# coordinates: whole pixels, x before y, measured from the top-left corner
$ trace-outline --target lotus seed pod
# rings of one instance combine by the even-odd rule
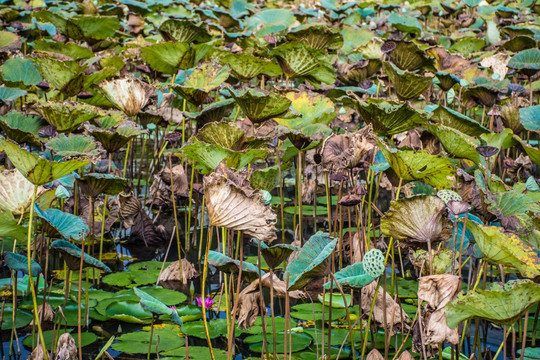
[[[448,202],[453,201],[462,201],[462,197],[457,193],[451,190],[441,190],[437,192],[437,196],[442,200],[443,200],[445,204],[448,204]]]
[[[363,260],[363,266],[366,273],[374,278],[376,278],[383,274],[385,269],[384,262],[384,256],[380,250],[376,249],[372,249],[365,254]]]

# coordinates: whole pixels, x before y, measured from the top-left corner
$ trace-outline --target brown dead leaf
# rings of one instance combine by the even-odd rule
[[[156,206],[167,206],[172,205],[171,176],[171,172],[169,167],[165,167],[156,175],[154,175],[154,181],[150,188],[151,202]],[[176,197],[189,197],[189,183],[183,167],[182,165],[177,165],[172,168],[172,186]]]
[[[266,314],[266,308],[261,307],[261,299],[260,292],[246,292],[245,289],[239,294],[238,301],[239,309],[238,322],[238,326],[242,329],[246,329],[252,326],[259,315],[263,313]]]
[[[388,293],[384,293],[382,286],[377,292],[377,296],[372,318],[375,323],[388,331],[390,335],[394,335],[399,327],[401,327],[402,318],[406,328],[411,320],[398,303],[396,303],[392,297]],[[377,282],[372,282],[372,283],[362,288],[361,293],[361,305],[364,313],[370,314],[369,313],[375,292],[377,288]],[[386,326],[384,320],[384,315],[385,311],[384,306],[384,297],[386,297]]]
[[[380,352],[376,349],[372,349],[368,354],[366,358],[366,360],[384,360],[384,358]]]
[[[129,14],[127,23],[130,30],[130,33],[135,34],[137,34],[141,32],[144,28],[144,24],[145,24],[144,20],[141,16],[134,14]]]
[[[333,170],[341,170],[355,167],[361,160],[371,160],[374,150],[378,149],[374,139],[371,125],[369,125],[353,133],[346,133],[337,135],[333,134],[326,138],[319,153],[322,159],[321,164],[324,170],[328,171]]]
[[[181,281],[185,285],[190,280],[200,275],[195,269],[193,265],[186,259],[182,257],[182,269],[180,269],[180,262],[176,261],[169,265],[161,274],[158,279],[158,283],[162,282],[173,281]]]
[[[120,193],[119,196],[115,199],[117,199],[119,207],[119,216],[122,221],[125,228],[127,229],[133,227],[135,217],[139,214],[142,209],[142,206],[140,202],[135,196],[132,190],[129,194]]]
[[[53,309],[49,303],[45,303],[43,304],[38,306],[38,318],[40,319],[41,323],[41,324],[48,323],[52,322],[54,315]],[[33,326],[34,324],[34,319],[30,322],[29,326]]]
[[[54,358],[56,360],[78,360],[78,353],[74,338],[69,333],[65,333],[60,336],[58,340],[57,347]]]
[[[239,176],[236,176],[222,164],[214,173],[204,177],[203,182],[210,224],[214,226],[222,226],[234,230],[243,231],[247,234],[255,237],[262,241],[271,242],[277,238],[275,225],[277,221],[277,216],[270,205],[265,205],[260,192],[254,190],[248,185],[244,185]]]
[[[406,350],[404,351],[403,351],[397,359],[398,360],[414,360],[414,357]]]
[[[40,343],[32,352],[29,356],[28,359],[29,360],[44,360],[44,353],[43,348]],[[51,356],[47,357],[50,358],[50,357]]]
[[[422,319],[424,334],[424,340],[426,345],[433,345],[437,347],[445,341],[453,344],[457,344],[459,340],[459,334],[457,328],[453,330],[448,327],[446,323],[446,315],[444,307],[458,295],[460,280],[458,276],[447,274],[435,275],[421,277],[419,280],[418,297],[419,301],[426,301],[428,304],[423,308],[422,315]],[[419,344],[414,344],[417,348]]]

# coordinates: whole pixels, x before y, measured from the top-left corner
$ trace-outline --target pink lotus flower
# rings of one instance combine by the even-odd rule
[[[204,304],[205,308],[210,309],[214,303],[214,299],[210,297],[207,297],[204,302]],[[197,297],[196,299],[198,306],[202,307],[203,305],[202,301],[202,297]]]

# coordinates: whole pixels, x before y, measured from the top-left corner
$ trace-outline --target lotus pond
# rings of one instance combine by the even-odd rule
[[[354,359],[539,360],[540,244],[540,16],[539,0],[360,1],[138,0],[0,0],[0,238],[0,332],[3,359],[213,359]]]

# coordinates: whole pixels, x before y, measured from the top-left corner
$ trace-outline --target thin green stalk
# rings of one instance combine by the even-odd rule
[[[34,185],[34,189],[31,201],[29,217],[29,221],[27,239],[27,262],[29,277],[29,282],[30,286],[33,305],[34,315],[34,321],[37,325],[39,337],[41,345],[45,350],[45,341],[44,339],[40,321],[38,314],[38,310],[36,292],[32,276],[31,251],[32,228],[33,222],[34,209],[37,193],[38,186]],[[45,360],[48,360],[48,356],[47,351],[43,351],[44,357]],[[38,285],[39,283],[39,274],[38,276]],[[80,359],[82,360],[82,354]]]
[[[150,331],[150,337],[148,350],[147,355],[147,360],[150,360],[150,355],[152,351],[153,334],[154,320],[154,314],[152,314],[151,324]]]
[[[327,203],[327,207],[328,229],[330,235],[331,233],[331,207],[331,198],[329,190],[328,172],[325,172],[325,191]]]
[[[176,208],[174,188],[173,172],[172,163],[172,151],[169,157],[170,180],[171,194],[171,196],[173,208],[173,212],[175,224],[177,244],[178,256],[179,262],[180,278],[182,278],[183,269],[182,268],[181,253],[181,249],[179,231],[178,220]]]
[[[231,315],[229,309],[229,303],[228,280],[228,275],[225,273],[223,273],[224,279],[224,286],[226,311],[227,331],[227,335],[230,336],[230,331]],[[226,255],[227,243],[227,228],[223,227],[222,228],[222,252],[225,256]]]
[[[126,178],[127,164],[128,158],[130,151],[132,141],[131,139],[128,143],[124,160],[123,169],[123,175],[122,177]]]
[[[214,227],[210,226],[208,232],[209,232],[206,246],[205,253],[203,268],[203,274],[201,286],[201,291],[203,320],[204,328],[207,341],[211,357],[212,360],[215,360],[214,354],[211,342],[211,340],[208,328],[208,322],[206,316],[205,295],[205,289],[208,271],[208,256],[212,240],[213,228]]]
[[[188,213],[187,226],[185,231],[187,235],[186,237],[185,248],[186,252],[188,252],[190,247],[191,230],[191,217],[192,211],[193,189],[193,184],[194,180],[195,168],[193,165],[192,168],[190,182],[189,198],[188,207]]]
[[[105,222],[105,217],[108,195],[105,195],[102,210],[101,226],[100,245],[99,256],[99,260],[102,261],[103,247],[104,238]]]

